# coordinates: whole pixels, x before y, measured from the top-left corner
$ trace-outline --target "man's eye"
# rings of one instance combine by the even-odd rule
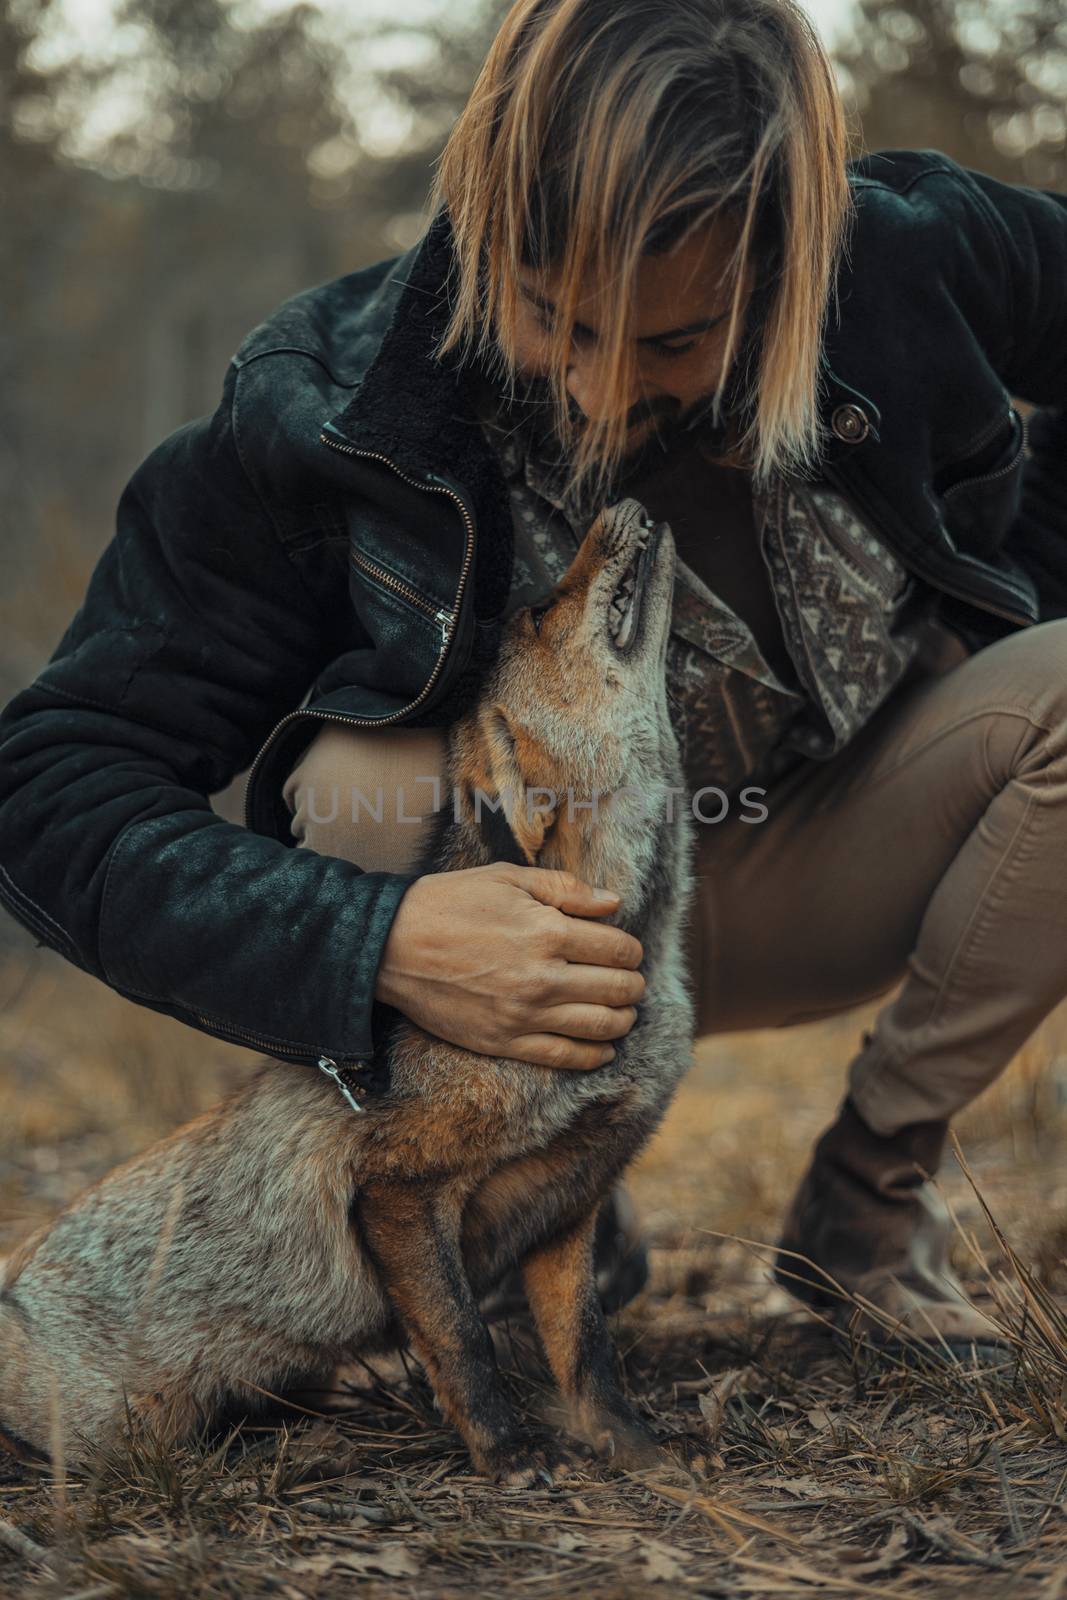
[[[668,359],[681,356],[693,350],[699,341],[694,339],[680,345],[676,345],[654,342],[647,347],[658,356]],[[537,326],[547,334],[553,333],[555,326],[554,320],[535,308],[533,315]],[[582,345],[589,342],[586,335],[576,329],[572,331],[571,342],[576,345]]]
[[[556,328],[556,322],[554,317],[544,312],[534,305],[532,312],[534,320],[539,329],[547,334],[553,333]],[[576,346],[588,345],[592,342],[588,333],[576,327],[572,329],[570,340],[571,345]]]
[[[651,347],[657,355],[661,355],[668,358],[681,355],[695,348],[698,341],[694,339],[680,345],[674,345],[655,343]]]

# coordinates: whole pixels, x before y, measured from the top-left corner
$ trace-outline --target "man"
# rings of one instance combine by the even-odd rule
[[[612,893],[530,864],[435,876],[417,872],[418,828],[321,813],[313,791],[331,787],[418,790],[431,812],[444,729],[482,681],[509,609],[546,595],[598,503],[633,493],[673,526],[680,555],[667,674],[691,788],[725,796],[723,820],[700,828],[690,961],[702,1032],[787,1023],[851,1006],[905,982],[857,1049],[843,1111],[819,1144],[783,1231],[782,1280],[817,1302],[831,1280],[923,1336],[973,1339],[986,1328],[953,1279],[930,1185],[951,1116],[993,1078],[1067,989],[1067,561],[1064,557],[1067,199],[994,182],[931,151],[881,153],[849,164],[832,70],[791,1],[519,0],[505,20],[441,161],[428,232],[408,254],[306,292],[249,335],[231,365],[219,410],[165,440],[134,475],[83,605],[44,671],[0,718],[0,898],[39,938],[136,1001],[372,1093],[375,1043],[386,1007],[463,1046],[563,1071],[604,1068],[642,1003],[641,946],[604,921]],[[206,800],[251,761],[245,831],[215,817]],[[613,1290],[616,1302],[639,1280],[640,1249],[631,1237]],[[746,787],[766,790],[762,822],[737,804]],[[1033,404],[1030,459],[1014,395]]]

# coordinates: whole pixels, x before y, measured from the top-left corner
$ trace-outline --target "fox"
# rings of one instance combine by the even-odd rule
[[[675,565],[672,532],[630,497],[600,511],[547,602],[516,611],[504,622],[498,654],[472,707],[447,729],[449,800],[430,819],[421,870],[450,871],[504,860],[561,870],[619,893],[611,921],[640,939],[646,991],[607,1065],[579,1073],[475,1053],[430,1034],[396,1012],[381,1048],[387,1070],[382,1092],[359,1100],[333,1063],[284,1063],[267,1058],[222,1102],[106,1175],[16,1249],[3,1271],[0,1293],[0,1438],[17,1453],[48,1460],[59,1420],[67,1462],[87,1461],[130,1418],[168,1444],[192,1437],[237,1405],[254,1411],[257,1396],[325,1385],[344,1361],[406,1346],[424,1368],[439,1411],[460,1434],[477,1474],[519,1488],[544,1478],[546,1454],[530,1445],[501,1378],[480,1300],[516,1270],[567,1417],[563,1430],[619,1465],[663,1459],[656,1439],[623,1392],[614,1345],[595,1287],[593,1247],[599,1205],[657,1127],[691,1058],[694,1016],[682,945],[691,879],[691,830],[664,675]]]

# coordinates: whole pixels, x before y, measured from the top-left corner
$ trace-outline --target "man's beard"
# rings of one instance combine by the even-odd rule
[[[632,409],[628,419],[629,428],[635,429],[647,421],[651,424],[640,441],[624,450],[618,474],[626,476],[657,460],[673,448],[698,442],[712,449],[724,447],[730,431],[731,417],[724,399],[719,424],[714,421],[715,400],[721,391],[715,389],[683,408],[674,402],[640,402]],[[551,387],[547,379],[536,376],[516,379],[515,399],[510,409],[517,423],[532,433],[546,453],[562,458],[565,445],[556,429]],[[571,420],[579,436],[586,425],[584,414],[572,400],[568,407]]]
[[[622,470],[627,473],[637,470],[671,451],[698,443],[713,449],[725,448],[731,427],[731,416],[722,402],[719,423],[714,420],[716,401],[720,399],[720,391],[716,390],[700,398],[687,407],[678,407],[665,413],[654,414],[643,438],[632,450],[628,449],[623,457]]]

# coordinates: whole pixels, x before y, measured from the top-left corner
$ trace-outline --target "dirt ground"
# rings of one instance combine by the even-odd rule
[[[870,1006],[823,1024],[704,1040],[662,1132],[633,1172],[632,1187],[653,1252],[650,1289],[614,1320],[629,1391],[677,1465],[635,1476],[580,1462],[567,1482],[524,1492],[493,1488],[474,1477],[456,1438],[436,1415],[422,1375],[399,1359],[343,1374],[333,1401],[342,1416],[292,1410],[171,1455],[128,1440],[85,1478],[0,1464],[0,1595],[93,1600],[115,1597],[490,1597],[769,1596],[1024,1596],[1067,1600],[1067,1278],[1067,1008],[1053,1015],[997,1087],[958,1126],[961,1145],[982,1199],[953,1158],[942,1185],[958,1219],[957,1262],[976,1296],[1017,1328],[1016,1351],[968,1370],[929,1360],[905,1363],[839,1339],[800,1310],[767,1276],[767,1249],[812,1141],[832,1115]],[[111,1166],[211,1101],[256,1059],[126,1003],[41,949],[0,962],[0,1253]],[[527,1328],[511,1322],[497,1334],[501,1359],[533,1429],[543,1429],[549,1386]]]

